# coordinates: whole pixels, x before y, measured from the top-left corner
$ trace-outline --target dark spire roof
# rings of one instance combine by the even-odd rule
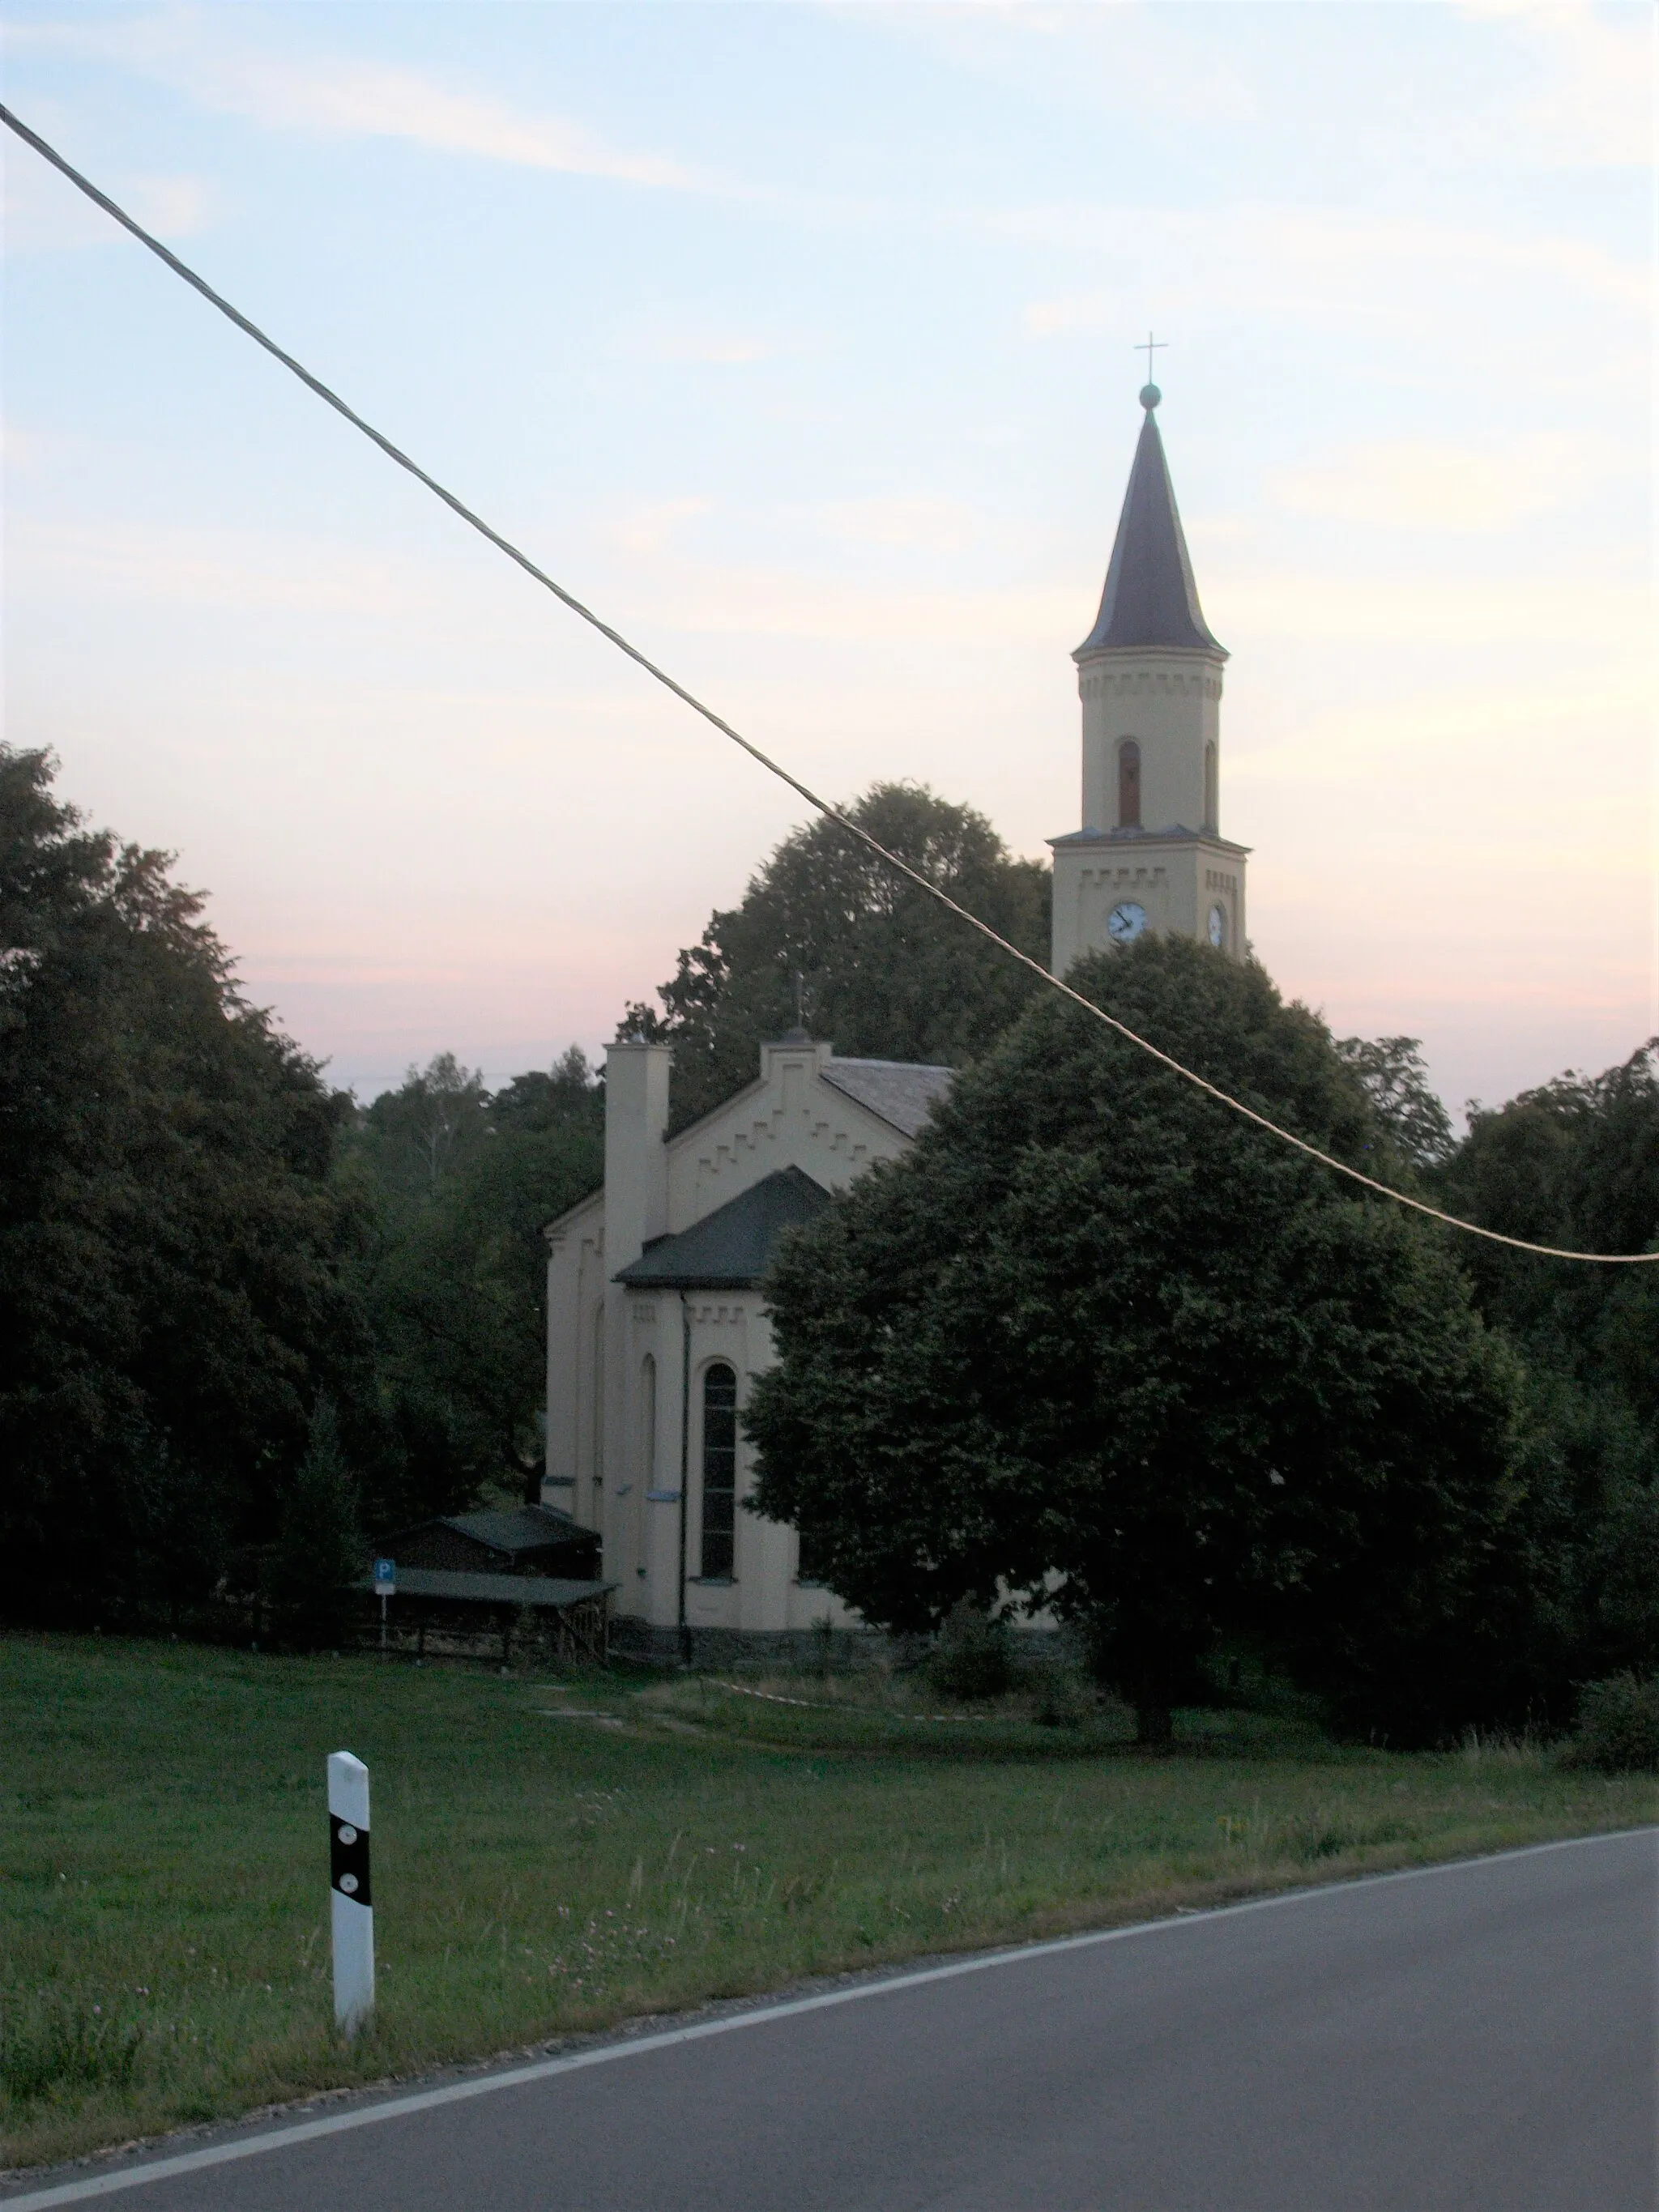
[[[1160,395],[1150,384],[1140,395],[1146,412],[1096,623],[1073,657],[1079,659],[1112,648],[1158,647],[1224,653],[1204,622],[1169,471],[1153,411]]]

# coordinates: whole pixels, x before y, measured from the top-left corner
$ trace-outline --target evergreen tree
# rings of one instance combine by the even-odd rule
[[[341,1645],[347,1640],[362,1603],[357,1587],[368,1574],[368,1559],[362,1528],[360,1490],[346,1460],[334,1406],[325,1396],[317,1401],[309,1423],[306,1449],[286,1491],[278,1535],[272,1548],[264,1583],[279,1635],[305,1649]]]

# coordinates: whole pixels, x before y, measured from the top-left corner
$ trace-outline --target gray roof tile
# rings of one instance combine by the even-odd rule
[[[946,1094],[957,1072],[951,1067],[864,1059],[832,1057],[819,1070],[823,1079],[910,1138],[918,1134],[935,1104]]]

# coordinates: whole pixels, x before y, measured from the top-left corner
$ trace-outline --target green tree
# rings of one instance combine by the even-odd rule
[[[552,1070],[522,1073],[493,1096],[447,1054],[371,1104],[346,1142],[341,1173],[365,1194],[374,1226],[356,1278],[374,1336],[381,1402],[396,1439],[399,1474],[395,1518],[456,1510],[503,1486],[537,1498],[543,1449],[538,1419],[544,1401],[544,1224],[603,1179],[603,1092],[580,1049],[573,1045]],[[429,1139],[439,1126],[459,1133],[438,1148]]]
[[[755,1385],[747,1422],[760,1454],[757,1508],[810,1533],[828,1583],[872,1620],[906,1630],[933,1626],[966,1594],[1046,1599],[1088,1631],[1102,1671],[1131,1695],[1146,1740],[1167,1737],[1170,1705],[1224,1636],[1267,1640],[1356,1718],[1423,1734],[1455,1717],[1481,1672],[1482,1577],[1513,1505],[1510,1465],[1518,1382],[1514,1360],[1482,1326],[1443,1238],[1229,1113],[1073,1006],[1046,994],[955,1087],[906,1158],[862,1178],[787,1243],[769,1286],[779,1363]],[[1151,939],[1081,965],[1077,987],[1214,1082],[1343,1158],[1363,1159],[1377,1131],[1370,1102],[1316,1018],[1281,1000],[1264,973],[1180,939]]]
[[[374,1428],[368,1338],[342,1269],[362,1231],[361,1212],[330,1176],[337,1127],[349,1102],[331,1095],[316,1066],[237,991],[228,956],[202,917],[202,899],[171,879],[168,857],[91,830],[53,795],[47,756],[0,747],[0,1600],[14,1614],[83,1614],[130,1596],[145,1551],[163,1559],[161,1602],[188,1603],[272,1534],[276,1498],[303,1448],[309,1408],[323,1389],[360,1427]]]
[[[1551,1716],[1563,1715],[1572,1684],[1623,1668],[1659,1665],[1659,1267],[1599,1267],[1540,1258],[1473,1243],[1466,1258],[1482,1311],[1522,1346],[1531,1370],[1525,1432],[1528,1500],[1524,1626],[1516,1642],[1527,1653],[1534,1702]],[[1503,1233],[1571,1249],[1607,1251],[1651,1250],[1659,1238],[1659,1040],[1651,1040],[1621,1064],[1593,1077],[1570,1072],[1496,1109],[1472,1107],[1468,1138],[1434,1180],[1448,1208]]]
[[[1448,1206],[1487,1227],[1538,1243],[1604,1252],[1641,1252],[1659,1241],[1659,1037],[1597,1077],[1568,1073],[1494,1109],[1472,1105],[1468,1134],[1439,1180]],[[1483,1309],[1556,1364],[1583,1380],[1619,1387],[1650,1426],[1659,1419],[1659,1267],[1603,1267],[1545,1261],[1483,1243],[1472,1249],[1469,1261]]]
[[[836,823],[821,818],[787,837],[750,882],[739,907],[714,914],[699,945],[680,951],[675,976],[659,989],[662,1012],[632,1004],[618,1032],[674,1042],[673,1126],[684,1127],[756,1076],[759,1046],[803,1022],[843,1054],[956,1066],[975,1058],[1003,1030],[1041,984],[892,870]],[[1023,950],[1046,962],[1049,947],[1049,870],[1012,855],[983,815],[910,783],[878,783],[848,809],[851,819]]]
[[[363,1113],[359,1133],[359,1148],[373,1163],[378,1183],[417,1203],[431,1197],[446,1178],[463,1170],[490,1134],[490,1097],[481,1073],[464,1068],[451,1052],[435,1055],[423,1070],[410,1066],[400,1088],[380,1094]]]
[[[1457,1149],[1455,1135],[1445,1107],[1430,1084],[1419,1039],[1401,1036],[1370,1040],[1354,1036],[1336,1041],[1336,1050],[1365,1089],[1381,1129],[1395,1152],[1413,1170],[1425,1171],[1444,1164]]]

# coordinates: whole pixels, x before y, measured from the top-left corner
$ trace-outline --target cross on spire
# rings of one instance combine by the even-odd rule
[[[1146,350],[1148,356],[1146,379],[1149,385],[1154,381],[1154,355],[1156,349],[1167,349],[1168,341],[1156,341],[1150,329],[1148,339],[1132,347],[1132,350]]]

